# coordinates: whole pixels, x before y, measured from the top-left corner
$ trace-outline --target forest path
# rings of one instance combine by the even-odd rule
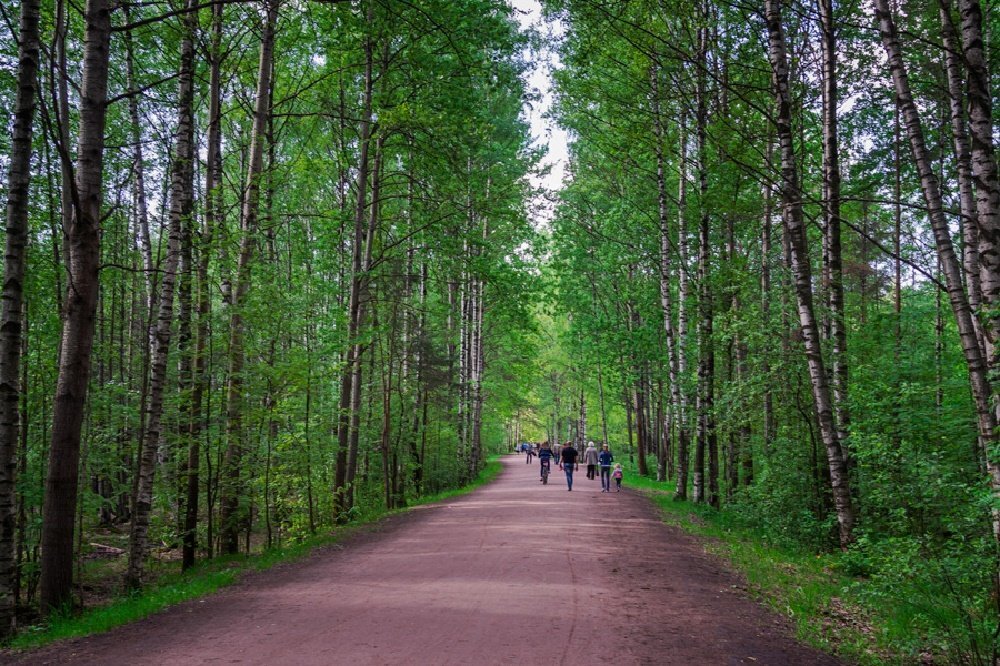
[[[634,492],[601,494],[599,481],[588,481],[582,468],[576,475],[574,492],[567,492],[563,474],[556,468],[547,486],[540,485],[538,463],[526,465],[522,456],[505,456],[499,480],[469,495],[393,517],[378,528],[321,551],[303,561],[247,576],[241,583],[205,599],[184,603],[147,619],[98,636],[67,641],[24,655],[15,663],[160,664],[240,663],[245,664],[706,664],[838,664],[836,660],[790,639],[786,622],[737,592],[738,581],[709,557],[695,539],[662,523],[653,504]]]

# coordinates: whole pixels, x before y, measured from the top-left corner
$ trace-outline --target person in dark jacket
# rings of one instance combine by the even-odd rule
[[[598,455],[598,462],[600,469],[600,475],[602,488],[602,492],[610,492],[611,472],[611,466],[614,460],[607,444],[603,444],[602,450]]]
[[[544,441],[540,446],[538,455],[540,463],[540,480],[544,473],[543,468],[549,467],[550,469],[551,461],[554,456],[553,452],[548,441]]]
[[[572,442],[566,442],[560,452],[560,466],[565,473],[567,481],[568,491],[572,491],[573,479],[573,473],[578,466],[577,461],[578,455],[578,451],[573,447]]]

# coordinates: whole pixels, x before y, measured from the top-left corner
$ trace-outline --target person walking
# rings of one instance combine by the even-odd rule
[[[583,455],[584,461],[587,466],[587,476],[588,480],[595,480],[596,470],[598,462],[598,453],[593,441],[589,441]]]
[[[578,466],[577,463],[578,451],[572,446],[572,442],[567,441],[560,452],[560,467],[565,473],[568,487],[568,491],[572,491],[573,479],[573,473]]]
[[[610,451],[608,444],[604,444],[601,451],[598,455],[598,463],[600,467],[600,472],[602,492],[610,492],[611,466],[614,460],[613,456]]]
[[[616,484],[616,492],[620,492],[623,476],[623,472],[621,464],[616,464],[612,475],[615,480]],[[610,489],[607,491],[610,492]]]

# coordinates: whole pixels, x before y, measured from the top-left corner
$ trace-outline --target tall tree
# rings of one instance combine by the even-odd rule
[[[698,161],[699,195],[698,310],[698,431],[695,455],[694,488],[694,500],[718,506],[718,457],[714,399],[715,357],[713,341],[713,298],[711,280],[712,250],[710,209],[708,199],[709,190],[708,143],[708,86],[709,13],[706,3],[701,10],[696,61],[696,134]],[[708,458],[708,484],[704,479],[706,454]]]
[[[36,0],[22,0],[20,10],[17,88],[9,169],[2,301],[0,312],[0,638],[12,633],[15,621],[16,575],[15,569],[16,505],[15,482],[17,467],[17,451],[21,434],[21,367],[24,285],[29,225],[31,162],[34,119],[38,93],[37,79],[40,49],[40,2]]]
[[[952,242],[950,230],[945,216],[939,181],[932,164],[918,110],[910,87],[908,71],[904,62],[897,29],[887,0],[876,0],[874,8],[895,89],[898,107],[909,139],[911,154],[918,171],[921,189],[931,224],[952,310],[955,317],[976,409],[980,445],[990,472],[994,493],[1000,489],[1000,467],[993,462],[988,454],[996,439],[996,421],[988,370],[977,336],[957,257]],[[977,193],[977,208],[980,224],[980,255],[982,262],[981,271],[984,300],[990,304],[991,287],[986,286],[991,278],[991,235],[987,233],[988,223],[983,220],[983,208],[978,207],[983,194]],[[994,514],[994,531],[1000,536],[1000,515]],[[976,143],[973,139],[973,169],[976,174]],[[986,158],[980,152],[980,161]]]
[[[73,549],[79,468],[80,439],[89,379],[99,289],[101,212],[103,200],[103,173],[111,26],[111,6],[107,0],[88,0],[85,9],[86,28],[83,57],[83,79],[80,88],[80,120],[76,172],[72,187],[72,218],[67,233],[69,287],[65,297],[63,330],[46,480],[41,547],[41,604],[45,612],[70,602],[73,571]]]
[[[149,546],[148,533],[153,497],[153,480],[162,434],[163,399],[166,388],[167,364],[172,334],[174,306],[174,292],[180,260],[183,229],[190,224],[193,202],[194,150],[194,44],[196,37],[196,0],[187,0],[182,18],[182,30],[180,64],[178,76],[178,110],[171,178],[168,245],[161,283],[153,350],[150,355],[151,361],[150,390],[148,399],[145,427],[139,449],[136,493],[129,539],[129,560],[125,578],[126,588],[138,588],[141,584]]]
[[[951,14],[951,0],[939,0],[939,8],[948,94],[952,140],[959,185],[960,222],[963,235],[963,267],[969,304],[975,314],[982,307],[982,289],[980,281],[979,240],[979,224],[971,161],[971,147],[964,106],[964,68],[961,57],[961,47]],[[985,353],[985,341],[980,321],[977,316],[973,321]]]
[[[352,426],[354,415],[360,407],[361,353],[363,347],[358,337],[364,314],[362,305],[363,289],[366,278],[364,274],[370,255],[369,239],[374,215],[368,216],[368,190],[372,136],[374,81],[374,45],[371,33],[374,7],[369,3],[366,12],[366,34],[364,46],[364,73],[362,113],[360,122],[359,157],[357,172],[357,199],[353,218],[354,224],[348,307],[347,351],[341,375],[337,427],[337,439],[338,443],[334,487],[334,512],[342,522],[350,508],[349,492],[356,466],[356,453],[352,461],[352,432],[357,432],[357,428]]]
[[[814,311],[810,260],[802,206],[802,197],[794,145],[791,111],[792,106],[786,45],[780,0],[766,0],[766,20],[773,89],[777,104],[776,127],[780,149],[781,169],[780,188],[783,220],[789,240],[800,326],[808,363],[816,414],[819,424],[822,441],[825,448],[838,523],[841,548],[845,548],[852,542],[855,517],[850,490],[846,462],[843,457],[834,418],[832,401],[821,349],[820,331]]]
[[[242,222],[240,246],[231,306],[229,334],[229,372],[226,396],[226,429],[227,443],[224,462],[225,479],[221,489],[221,522],[223,551],[228,554],[237,553],[239,546],[239,535],[243,528],[246,512],[240,508],[243,491],[241,480],[241,467],[244,450],[243,399],[245,352],[244,344],[246,299],[250,288],[251,268],[258,229],[260,182],[263,172],[263,152],[266,128],[271,111],[270,98],[275,32],[280,0],[263,0],[262,7],[264,13],[246,183],[243,196],[241,214]]]
[[[828,303],[830,311],[832,353],[832,383],[836,424],[843,458],[847,461],[849,456],[847,445],[849,431],[847,331],[846,326],[841,231],[841,177],[840,168],[837,107],[839,102],[837,60],[837,26],[834,16],[833,0],[818,0],[821,32],[823,159],[823,207],[828,279]]]
[[[198,305],[198,321],[194,352],[192,385],[189,411],[186,491],[182,554],[184,570],[194,565],[196,556],[200,480],[199,476],[204,398],[208,388],[207,362],[211,305],[209,278],[209,268],[215,230],[222,222],[223,210],[221,192],[222,174],[221,137],[221,48],[223,5],[216,1],[211,8],[211,36],[209,62],[210,73],[204,206],[205,210],[204,230],[200,238],[197,275]]]

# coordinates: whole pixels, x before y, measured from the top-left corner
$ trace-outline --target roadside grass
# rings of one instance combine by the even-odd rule
[[[799,639],[814,647],[865,666],[889,664],[919,663],[912,652],[907,657],[898,653],[904,627],[894,626],[897,613],[892,607],[881,608],[877,615],[861,603],[852,590],[852,584],[858,580],[838,571],[839,554],[810,554],[789,551],[767,543],[760,535],[738,524],[732,515],[707,506],[673,500],[676,484],[639,476],[633,465],[625,463],[626,472],[623,485],[647,495],[661,509],[664,522],[705,539],[706,551],[723,559],[745,580],[748,594],[792,621]]]
[[[102,633],[119,626],[145,618],[172,605],[211,594],[238,581],[244,572],[266,570],[277,565],[303,559],[318,548],[332,544],[388,516],[406,512],[410,509],[467,494],[497,478],[503,467],[498,457],[492,457],[478,477],[468,485],[417,499],[408,507],[396,510],[366,513],[357,521],[347,526],[334,528],[332,532],[316,535],[279,548],[271,548],[255,554],[217,557],[199,564],[187,572],[174,571],[162,573],[167,565],[151,563],[151,572],[156,582],[137,593],[119,595],[105,605],[88,609],[80,613],[63,612],[54,614],[47,623],[29,627],[2,647],[14,650],[36,648],[60,640]],[[156,578],[156,569],[163,574]]]

